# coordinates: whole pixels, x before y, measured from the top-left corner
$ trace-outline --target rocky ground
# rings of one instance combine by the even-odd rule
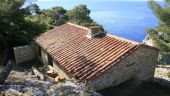
[[[169,79],[168,74],[170,71],[170,65],[158,65],[155,70],[155,76],[154,74],[155,79],[154,77],[154,82],[156,82],[163,86],[167,86],[170,87],[170,77]]]
[[[67,81],[65,80],[61,82],[59,81],[57,82],[56,83],[54,77],[53,79],[46,77],[46,79],[44,80],[40,80],[40,78],[36,78],[38,77],[33,73],[31,69],[15,68],[16,69],[12,70],[8,78],[7,79],[5,84],[1,85],[0,86],[0,96],[101,96],[101,95],[95,92],[91,92],[86,90],[82,87],[83,86],[78,84],[71,82],[73,81]]]
[[[62,77],[55,78],[50,77],[46,75],[44,80],[40,80],[34,73],[32,69],[31,68],[27,68],[19,67],[16,66],[11,72],[7,79],[3,85],[0,85],[0,96],[101,96],[100,94],[95,92],[86,90],[83,86],[79,84],[74,82],[75,81],[70,81],[62,79],[62,81],[58,79]],[[156,84],[154,83],[146,83],[137,87],[133,88],[129,87],[124,87],[128,85],[127,84],[123,84],[119,86],[112,88],[107,89],[102,91],[98,91],[104,96],[113,96],[113,94],[116,96],[151,96],[153,95],[145,95],[147,94],[141,95],[143,92],[140,91],[142,90],[146,91],[144,93],[145,93],[152,94],[156,91],[156,95],[154,93],[154,96],[166,96],[170,96],[169,92],[164,91],[168,88],[165,88],[165,90],[162,90],[164,87],[162,89],[162,86],[158,86],[157,84],[158,83],[167,86],[168,85],[169,87],[170,79],[167,75],[168,72],[170,72],[170,66],[157,66],[156,70],[155,71],[155,77],[154,81],[157,82]],[[42,71],[42,67],[39,67],[39,71],[43,73]],[[135,92],[141,92],[140,94],[136,95]],[[149,88],[146,90],[144,89]],[[161,92],[158,91],[160,91],[161,89]],[[160,95],[158,94],[161,93]],[[131,95],[126,95],[129,94]]]
[[[169,71],[170,73],[170,65],[161,65],[157,66],[157,67],[155,71],[155,77],[158,78],[162,78],[167,80],[170,81],[170,79],[167,74],[168,74]]]

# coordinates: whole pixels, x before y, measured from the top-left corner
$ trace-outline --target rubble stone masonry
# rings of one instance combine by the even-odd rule
[[[107,87],[114,86],[131,79],[134,78],[139,79],[137,80],[143,81],[152,80],[154,75],[155,69],[157,62],[158,53],[160,53],[156,50],[155,50],[143,47],[140,47],[139,49],[129,56],[124,59],[112,68],[107,71],[103,74],[101,75],[97,78],[93,80],[88,82],[87,87],[92,89],[94,90],[98,90],[103,89]]]
[[[12,48],[14,49],[14,52],[16,64],[24,63],[25,62],[35,59],[37,55],[36,52],[37,54],[36,50],[36,46],[31,45],[33,46],[31,46],[27,45],[25,46],[21,46]]]
[[[157,59],[159,52],[159,51],[153,49],[142,47],[136,50],[136,51],[120,61],[120,62],[108,70],[107,70],[102,74],[97,77],[97,78],[90,81],[86,83],[87,88],[93,89],[94,90],[98,90],[103,89],[108,87],[117,85],[133,78],[135,78],[141,81],[143,81],[152,80],[154,75],[155,69],[157,63]],[[55,71],[60,75],[64,76],[67,79],[75,79],[73,75],[72,74],[65,71],[65,69],[60,66],[57,61],[53,60],[53,65],[54,71]],[[42,49],[41,53],[42,57],[41,57],[44,64],[48,64],[48,56],[46,51]]]

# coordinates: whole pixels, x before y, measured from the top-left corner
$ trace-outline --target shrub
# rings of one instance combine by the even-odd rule
[[[167,73],[168,78],[170,78],[170,72]]]
[[[0,73],[4,70],[4,69],[5,68],[0,66]]]

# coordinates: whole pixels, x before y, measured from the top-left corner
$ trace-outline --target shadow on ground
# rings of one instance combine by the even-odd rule
[[[132,84],[132,87],[129,83],[129,81],[126,82],[118,86],[112,87],[102,90],[98,91],[98,92],[104,96],[170,96],[170,87],[165,86],[161,86],[159,83],[153,82],[143,82],[143,83],[139,85],[134,87]]]
[[[21,64],[19,64],[18,65],[14,67],[14,70],[16,70],[16,71],[24,71],[28,69],[31,69],[32,68],[32,66],[35,66],[35,67],[43,67],[43,65],[39,59],[35,59],[31,61],[28,61],[29,62],[21,63]],[[24,69],[26,69],[24,70]]]

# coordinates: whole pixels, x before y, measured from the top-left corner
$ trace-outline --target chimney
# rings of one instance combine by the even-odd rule
[[[100,26],[93,26],[88,28],[88,32],[86,36],[88,38],[93,38],[101,33],[100,28]]]

